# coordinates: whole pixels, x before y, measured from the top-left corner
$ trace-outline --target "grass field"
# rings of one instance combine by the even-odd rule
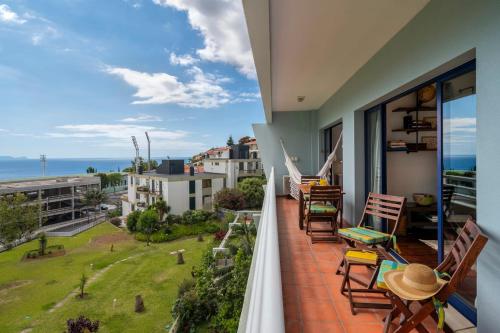
[[[25,252],[38,246],[36,241],[25,244],[14,249],[0,254],[0,332],[42,332],[64,332],[66,319],[83,314],[102,323],[98,332],[166,332],[165,326],[171,322],[171,308],[176,297],[178,284],[185,278],[190,276],[191,268],[199,263],[203,251],[207,248],[210,237],[205,237],[205,242],[197,242],[195,238],[147,246],[143,243],[136,241],[125,232],[108,223],[104,223],[72,238],[49,238],[49,245],[61,244],[65,246],[66,252],[64,256],[28,261],[20,260]],[[79,279],[84,271],[91,281],[87,287],[88,297],[82,300],[70,294],[78,287]],[[140,314],[134,313],[134,302],[136,294],[141,294],[144,300],[146,311]],[[171,256],[170,252],[179,249],[185,249],[184,257],[186,264],[176,265],[176,256]],[[109,250],[113,243],[114,251]]]

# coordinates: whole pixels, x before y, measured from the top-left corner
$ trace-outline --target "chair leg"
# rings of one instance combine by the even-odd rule
[[[431,301],[428,302],[423,306],[415,313],[411,312],[409,308],[411,301],[406,304],[397,296],[391,293],[390,297],[391,299],[391,303],[397,307],[401,320],[398,328],[393,333],[408,333],[415,329],[420,333],[429,333],[429,331],[422,325],[422,321],[434,311],[434,307]]]

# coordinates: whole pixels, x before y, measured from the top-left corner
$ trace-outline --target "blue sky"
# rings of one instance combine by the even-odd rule
[[[443,148],[445,156],[466,155],[476,155],[476,95],[470,95],[443,103]]]
[[[0,155],[38,157],[42,152],[51,157],[131,157],[133,152],[130,136],[135,134],[145,154],[144,130],[151,132],[153,156],[188,156],[205,149],[224,144],[230,133],[236,138],[252,134],[251,124],[265,121],[243,14],[240,1],[226,0],[76,0],[12,1],[0,0]]]

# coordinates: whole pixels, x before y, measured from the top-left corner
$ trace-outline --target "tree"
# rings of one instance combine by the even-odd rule
[[[128,172],[135,173],[136,169],[135,168],[135,160],[131,161],[131,167],[124,168],[123,171],[124,172]],[[142,157],[139,157],[139,165],[140,169],[145,170],[147,170],[147,162],[144,161]],[[153,170],[157,168],[158,166],[158,162],[155,160],[151,160],[151,169]]]
[[[214,199],[215,204],[220,207],[233,210],[238,210],[244,208],[245,204],[244,196],[242,192],[238,189],[224,188],[215,194]]]
[[[121,184],[122,180],[122,174],[118,173],[109,173],[111,174],[107,174],[107,176],[108,186],[112,186],[115,187]]]
[[[148,245],[149,247],[150,243],[151,234],[155,231],[158,226],[159,222],[159,218],[157,212],[154,210],[146,210],[141,213],[141,214],[138,221],[138,229],[147,235],[147,247]]]
[[[137,231],[137,226],[139,218],[141,214],[141,212],[137,210],[132,212],[127,216],[127,228],[130,232],[134,232]]]
[[[251,137],[249,136],[245,136],[239,139],[239,144],[243,144],[248,143],[251,139]]]
[[[238,189],[243,193],[246,205],[246,208],[261,208],[265,194],[263,187],[266,181],[261,178],[255,177],[246,178],[238,184]]]
[[[79,287],[80,291],[80,295],[79,295],[83,300],[84,294],[84,289],[88,280],[85,274],[83,272],[82,275],[80,279]]]
[[[0,244],[7,245],[16,240],[29,236],[32,232],[38,228],[39,220],[39,209],[40,205],[39,201],[29,201],[27,197],[24,194],[18,193],[17,194],[0,197]]]
[[[96,177],[97,175],[100,178],[101,182],[101,189],[108,187],[109,183],[108,177],[106,173],[97,173]]]
[[[161,198],[154,204],[154,208],[158,214],[159,218],[159,221],[162,222],[164,221],[164,216],[170,212],[171,207],[167,205],[167,203]]]
[[[95,211],[94,212],[94,219],[96,219],[97,213],[97,208],[100,212],[100,205],[106,201],[107,199],[107,195],[103,192],[101,190],[91,189],[86,192],[84,198],[84,202],[87,207],[94,207]]]
[[[39,252],[40,256],[44,256],[47,246],[47,238],[45,233],[41,233],[39,237]]]
[[[226,146],[230,146],[234,145],[234,141],[232,135],[230,135],[228,139],[226,144],[228,145]]]
[[[90,166],[88,168],[87,166],[86,173],[88,174],[92,174],[97,172],[97,171],[94,167]]]

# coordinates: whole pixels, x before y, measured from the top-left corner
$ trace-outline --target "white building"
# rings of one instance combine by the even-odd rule
[[[171,213],[179,215],[188,210],[200,209],[209,210],[213,210],[214,195],[226,186],[226,176],[223,174],[203,172],[199,173],[189,172],[185,174],[183,161],[177,161],[169,160],[163,162],[157,170],[140,174],[128,174],[128,190],[127,195],[122,196],[122,212],[124,216],[137,209],[141,210],[156,202],[161,197],[171,208]],[[171,166],[176,163],[175,167]]]
[[[249,141],[243,144],[234,145],[230,147],[224,147],[214,148],[202,154],[203,158],[201,160],[205,172],[212,173],[224,174],[227,176],[227,180],[226,184],[228,188],[235,188],[237,185],[239,180],[246,177],[259,177],[263,175],[263,170],[257,143],[255,139],[250,139]]]

